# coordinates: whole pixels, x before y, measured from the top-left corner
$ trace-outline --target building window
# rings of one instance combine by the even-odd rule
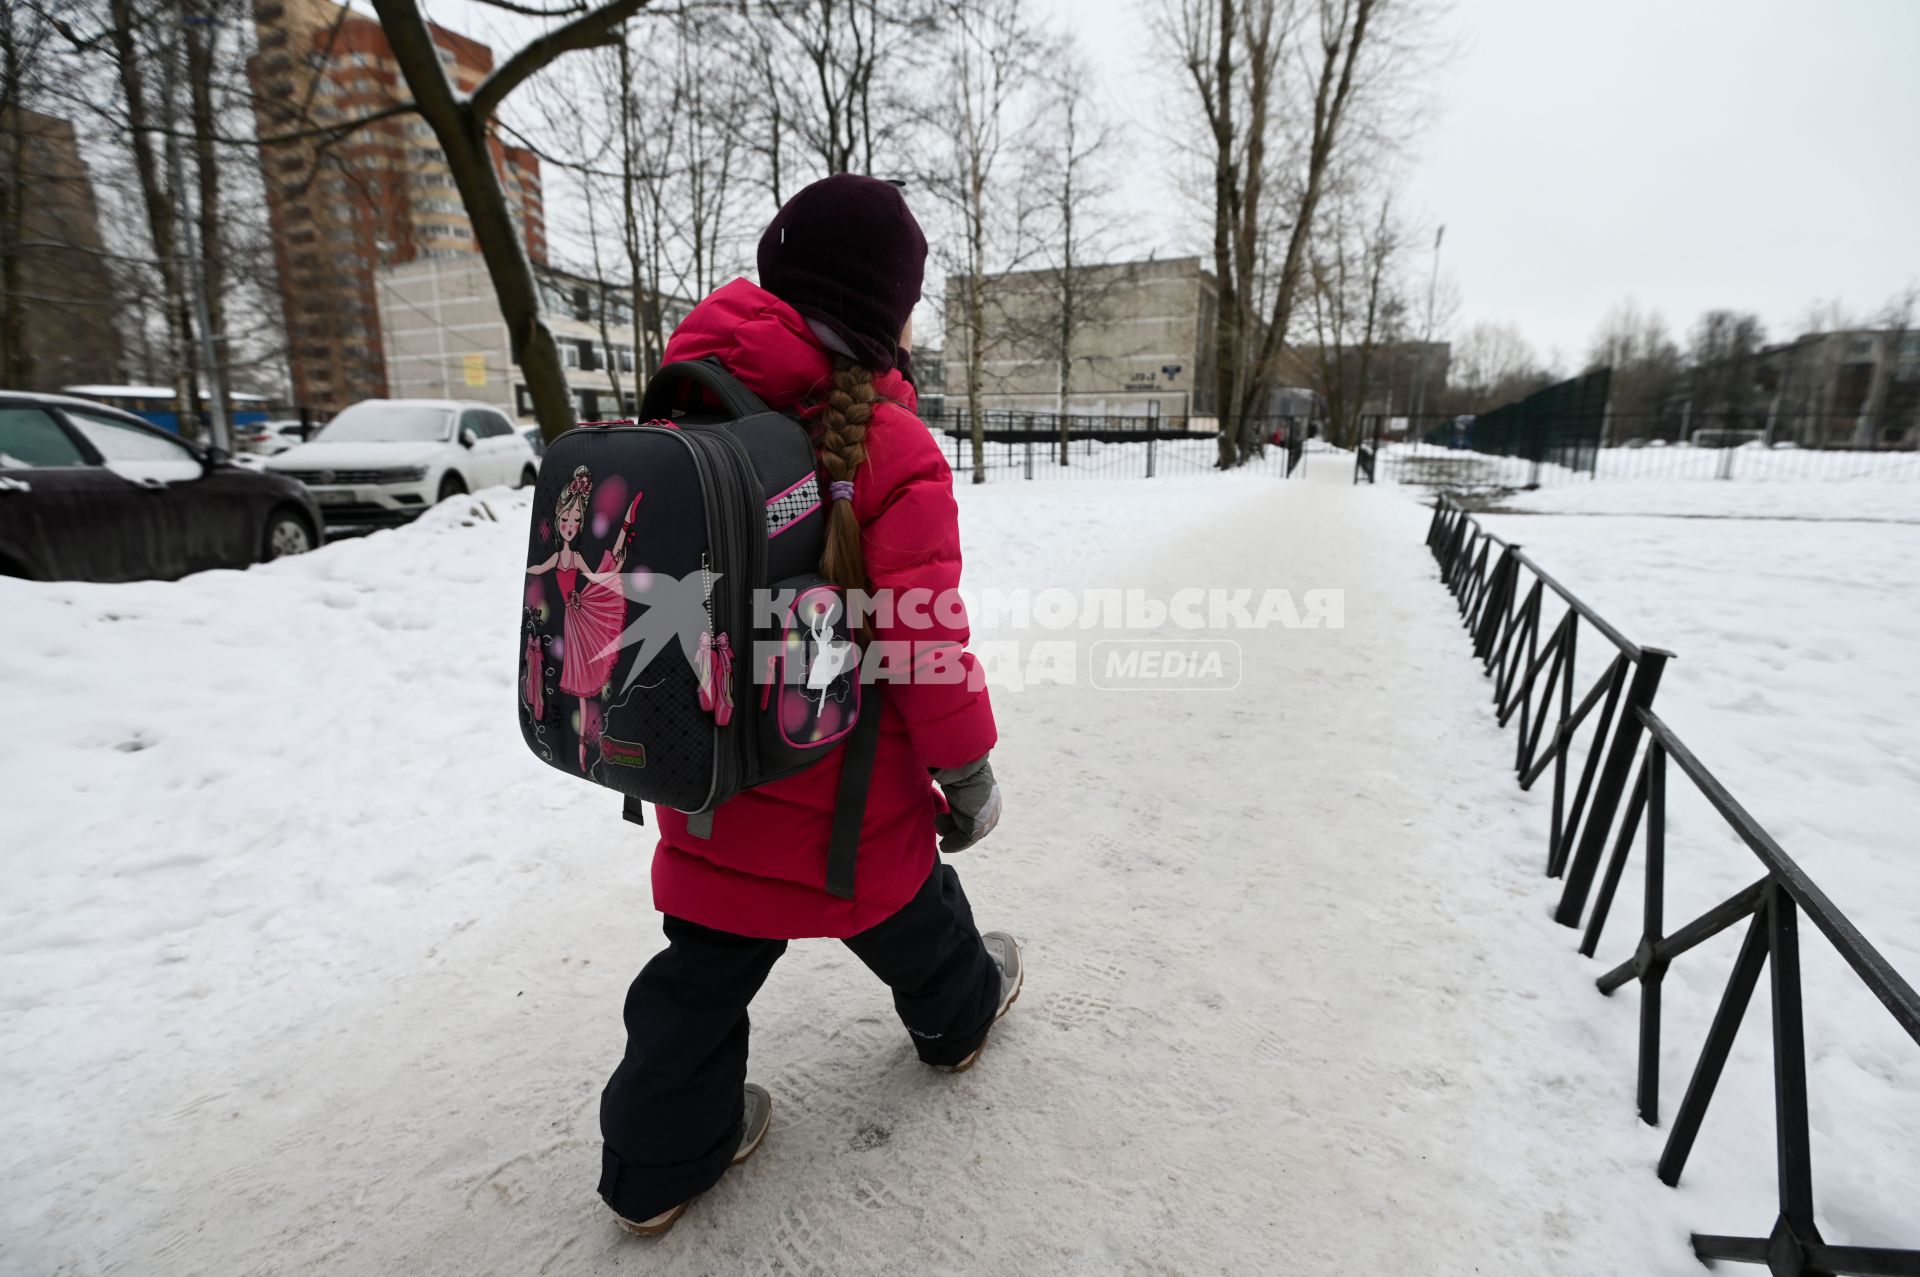
[[[515,401],[517,414],[523,416],[533,415],[534,411],[531,397],[525,385],[515,385]]]

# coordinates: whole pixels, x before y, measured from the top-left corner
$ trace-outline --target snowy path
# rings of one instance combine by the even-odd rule
[[[775,1096],[769,1145],[655,1244],[619,1237],[597,1199],[597,1090],[620,1050],[624,984],[658,944],[642,846],[611,800],[548,773],[522,751],[511,715],[511,599],[524,507],[491,493],[501,524],[450,517],[253,572],[134,587],[0,585],[0,689],[44,737],[0,743],[0,865],[12,886],[0,908],[0,1271],[564,1273],[1695,1272],[1684,1229],[1766,1229],[1766,1199],[1660,1188],[1650,1171],[1658,1136],[1631,1123],[1631,999],[1598,1000],[1535,876],[1536,804],[1515,791],[1456,621],[1420,544],[1426,513],[1394,491],[1354,490],[1329,466],[1306,481],[1196,478],[994,486],[963,493],[970,586],[1342,588],[1345,628],[1247,631],[1240,694],[1118,695],[1077,684],[1000,695],[1008,816],[996,836],[958,861],[982,921],[1027,943],[1027,990],[977,1070],[955,1078],[918,1067],[880,988],[837,944],[796,944],[755,1005],[753,1073]]]

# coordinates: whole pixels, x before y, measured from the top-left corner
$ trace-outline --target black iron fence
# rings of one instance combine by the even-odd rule
[[[1828,1244],[1814,1225],[1798,920],[1803,913],[1916,1045],[1920,1045],[1920,996],[1652,710],[1669,652],[1634,644],[1513,545],[1493,535],[1449,496],[1436,501],[1427,541],[1471,637],[1473,653],[1493,680],[1493,700],[1500,725],[1516,723],[1515,772],[1527,790],[1551,770],[1553,794],[1545,865],[1547,876],[1564,879],[1555,920],[1583,930],[1580,953],[1595,955],[1614,897],[1639,837],[1645,882],[1641,931],[1632,955],[1596,981],[1605,995],[1634,980],[1641,985],[1636,1101],[1643,1121],[1659,1125],[1661,983],[1672,961],[1743,920],[1747,931],[1656,1169],[1663,1183],[1677,1185],[1763,968],[1769,967],[1778,1209],[1775,1226],[1767,1238],[1693,1234],[1697,1257],[1765,1264],[1773,1274],[1920,1275],[1920,1251]],[[1759,861],[1759,879],[1672,932],[1664,922],[1669,771],[1675,768]],[[1583,638],[1603,644],[1600,676],[1583,689],[1577,682],[1577,652]],[[1573,758],[1583,757],[1571,795],[1567,788]]]
[[[1484,418],[1368,415],[1361,419],[1356,478],[1366,478],[1369,465],[1375,480],[1449,491],[1495,491],[1599,480],[1736,480],[1746,482],[1813,480],[1920,480],[1920,430],[1864,431],[1853,418],[1778,415],[1737,425],[1720,418],[1680,419],[1610,413],[1598,437],[1589,444],[1584,437],[1547,429],[1534,440],[1539,444],[1504,452],[1476,446]],[[1508,432],[1502,446],[1514,446],[1517,437]]]
[[[1217,435],[1212,419],[1115,415],[1067,415],[992,410],[983,414],[982,471],[987,479],[1150,478],[1166,475],[1206,473],[1216,468],[1218,457]],[[1310,423],[1303,417],[1259,418],[1256,431],[1266,446],[1240,469],[1282,477],[1297,471]],[[956,475],[971,475],[974,466],[970,420],[964,412],[926,416],[928,426],[945,437],[948,458]]]

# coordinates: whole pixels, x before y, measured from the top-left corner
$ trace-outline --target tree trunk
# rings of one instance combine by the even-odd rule
[[[1073,121],[1070,108],[1068,119],[1068,138],[1066,162],[1063,167],[1061,208],[1062,212],[1062,270],[1061,275],[1056,407],[1059,433],[1059,465],[1070,465],[1070,441],[1069,418],[1067,410],[1076,322],[1075,302],[1076,298],[1074,223],[1074,164],[1072,136]]]
[[[0,131],[4,132],[8,172],[0,182],[0,386],[32,388],[34,372],[25,340],[25,306],[20,296],[26,199],[26,158],[23,71],[15,9],[10,3],[0,7],[0,78]]]
[[[1296,211],[1278,281],[1274,307],[1260,345],[1258,357],[1250,363],[1250,384],[1243,387],[1242,408],[1255,395],[1264,392],[1291,321],[1305,245],[1322,192],[1343,112],[1351,94],[1356,65],[1377,0],[1354,0],[1354,24],[1351,32],[1343,32],[1345,13],[1341,13],[1342,33],[1323,38],[1323,58],[1315,95],[1306,184]],[[1243,429],[1236,443],[1240,457],[1250,456],[1255,447]]]
[[[215,139],[217,132],[213,94],[215,26],[194,21],[205,16],[204,6],[194,0],[189,0],[185,7],[185,44],[199,199],[198,213],[200,265],[205,287],[207,335],[216,365],[206,371],[210,393],[220,396],[223,419],[233,421],[224,299],[225,264],[219,159]]]
[[[633,83],[632,52],[628,34],[623,31],[618,46],[618,62],[620,86],[622,244],[628,263],[632,319],[636,341],[636,403],[645,381],[657,369],[644,290],[638,213],[636,209],[635,118],[637,107],[631,87]]]
[[[1217,295],[1215,339],[1215,407],[1217,422],[1218,467],[1225,470],[1234,464],[1233,410],[1237,400],[1236,372],[1241,354],[1240,313],[1232,251],[1236,178],[1234,153],[1232,36],[1234,21],[1233,0],[1219,0],[1215,80],[1217,100],[1212,119],[1215,147],[1213,246]]]
[[[415,0],[373,0],[398,65],[423,118],[433,127],[469,218],[475,242],[486,265],[509,336],[510,352],[525,381],[543,437],[550,442],[578,422],[556,341],[542,314],[537,283],[491,158],[486,118],[477,112],[472,98],[455,93],[445,76],[431,34]]]
[[[198,419],[192,384],[191,330],[178,250],[173,195],[162,183],[153,143],[152,123],[134,30],[143,17],[134,13],[131,0],[107,0],[119,85],[125,98],[129,138],[134,156],[136,173],[163,293],[163,314],[168,325],[170,373],[175,393],[175,410],[183,432]]]

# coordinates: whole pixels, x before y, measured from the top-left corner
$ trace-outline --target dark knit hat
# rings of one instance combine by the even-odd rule
[[[897,340],[921,295],[927,243],[900,190],[888,181],[844,173],[813,182],[788,200],[765,230],[757,248],[760,285],[810,319],[824,323],[845,342],[857,360],[878,372],[907,364]]]

